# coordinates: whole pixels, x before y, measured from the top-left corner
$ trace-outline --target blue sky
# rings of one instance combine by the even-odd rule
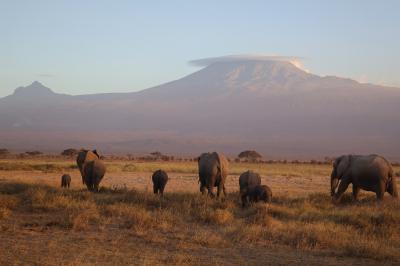
[[[334,75],[353,78],[359,81],[400,86],[400,1],[249,1],[128,1],[40,1],[0,0],[0,97],[10,94],[17,87],[38,80],[58,92],[72,94],[135,91],[143,89],[182,77],[199,69],[186,63],[194,59],[235,54],[258,53],[285,56],[299,56],[304,58],[303,63],[311,72],[321,75]]]

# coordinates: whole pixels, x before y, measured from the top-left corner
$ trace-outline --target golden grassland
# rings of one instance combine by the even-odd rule
[[[107,161],[108,170],[100,193],[89,193],[83,187],[73,160],[51,159],[45,160],[25,159],[21,160],[0,160],[0,251],[0,264],[80,265],[85,264],[135,264],[143,265],[166,264],[182,265],[191,264],[205,264],[274,265],[300,263],[310,265],[335,265],[343,263],[358,265],[400,264],[400,203],[387,195],[382,203],[377,203],[373,193],[363,192],[357,202],[352,200],[350,189],[345,195],[340,205],[332,205],[329,193],[329,176],[331,169],[329,165],[231,163],[231,174],[227,182],[228,196],[223,200],[211,199],[201,195],[198,191],[196,162],[153,162]],[[238,174],[251,168],[262,175],[262,183],[269,185],[274,193],[271,205],[256,204],[244,209],[240,206],[238,191]],[[171,176],[163,198],[151,194],[151,172],[160,168],[166,170]],[[72,174],[72,189],[60,189],[60,175],[65,172]]]

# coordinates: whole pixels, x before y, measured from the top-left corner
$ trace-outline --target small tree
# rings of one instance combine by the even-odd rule
[[[71,157],[75,156],[80,152],[76,149],[70,148],[69,149],[65,149],[61,154],[63,156],[67,156]]]
[[[0,157],[5,157],[9,155],[10,153],[8,149],[6,149],[2,148],[1,150],[0,148]]]
[[[9,150],[4,148],[1,148],[0,151],[0,155],[6,155],[10,154]]]
[[[240,154],[239,152],[238,158],[243,159],[248,161],[253,162],[259,161],[262,157],[259,153],[254,150],[248,150],[244,151],[243,150]]]
[[[26,151],[25,153],[28,155],[33,156],[42,155],[43,153],[39,151]]]
[[[162,153],[158,151],[154,151],[156,152],[151,152],[150,155],[151,155],[158,158],[162,156]]]

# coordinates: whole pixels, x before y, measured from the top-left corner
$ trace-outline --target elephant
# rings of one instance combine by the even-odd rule
[[[64,188],[69,188],[70,186],[71,180],[71,176],[68,174],[63,174],[61,178],[61,187]]]
[[[371,191],[376,193],[377,200],[382,200],[385,192],[387,192],[397,199],[398,195],[395,177],[393,174],[393,170],[390,163],[383,157],[378,155],[373,154],[371,155],[343,155],[337,158],[333,163],[333,169],[331,175],[331,194],[333,203],[338,203],[342,195],[351,183],[352,185],[353,198],[356,200],[360,189]],[[338,188],[336,193],[337,186]]]
[[[240,175],[239,180],[240,194],[243,208],[248,202],[248,195],[252,193],[254,189],[257,185],[261,185],[261,178],[259,174],[254,172],[250,170],[248,170]]]
[[[84,177],[85,183],[89,191],[91,191],[98,192],[100,183],[105,174],[106,170],[106,167],[102,160],[98,159],[96,160],[90,161],[85,163],[84,166]]]
[[[228,162],[226,158],[223,154],[215,152],[210,153],[205,153],[201,154],[198,158],[198,168],[199,174],[200,192],[204,194],[207,188],[208,192],[208,196],[214,197],[213,188],[217,186],[217,197],[220,198],[222,191],[226,197],[225,181],[228,175]]]
[[[160,169],[160,170],[155,171],[152,176],[153,188],[154,195],[155,194],[159,194],[163,195],[164,190],[166,185],[168,181],[168,176],[166,172]]]
[[[84,149],[81,149],[78,154],[77,157],[76,161],[82,177],[82,183],[85,184],[84,171],[84,164],[95,160],[100,159],[100,157],[96,149],[92,151]]]
[[[246,194],[250,202],[256,202],[263,201],[266,203],[270,203],[272,200],[272,192],[270,188],[266,185],[256,185],[253,190],[248,190]]]

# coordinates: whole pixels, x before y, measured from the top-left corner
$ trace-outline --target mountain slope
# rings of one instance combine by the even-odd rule
[[[0,100],[0,144],[11,149],[28,149],[33,147],[45,150],[56,150],[71,146],[96,146],[108,152],[146,152],[154,150],[187,154],[195,154],[207,150],[220,150],[233,155],[244,149],[253,148],[267,156],[286,157],[312,157],[338,154],[346,152],[357,153],[381,153],[392,158],[400,159],[400,143],[397,138],[400,134],[400,89],[358,83],[352,80],[335,77],[322,77],[305,72],[288,61],[254,60],[239,60],[226,62],[214,62],[202,69],[181,79],[135,93],[131,93],[72,96],[54,93],[37,82],[29,86],[18,88],[15,93]]]

